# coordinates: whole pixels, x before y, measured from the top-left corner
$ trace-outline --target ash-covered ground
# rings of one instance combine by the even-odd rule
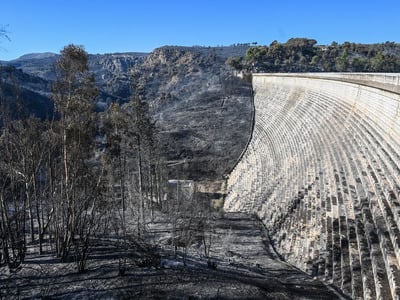
[[[194,243],[188,248],[185,264],[183,258],[183,248],[178,248],[176,254],[171,243],[170,229],[172,225],[160,214],[154,217],[154,222],[147,224],[147,244],[137,243],[133,237],[129,243],[122,245],[117,238],[97,239],[93,241],[93,250],[90,255],[86,273],[77,274],[74,262],[62,263],[52,255],[50,249],[46,255],[28,254],[24,263],[12,273],[6,267],[0,268],[0,299],[339,299],[344,297],[331,287],[281,261],[274,252],[267,235],[260,222],[251,216],[238,213],[217,213],[211,219],[211,225],[207,241],[210,251],[206,257],[203,243]],[[38,253],[34,249],[36,245],[30,245],[27,253]],[[127,262],[122,276],[120,266],[121,262]]]

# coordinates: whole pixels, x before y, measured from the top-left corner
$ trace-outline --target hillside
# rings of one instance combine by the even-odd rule
[[[89,70],[94,74],[100,94],[97,100],[97,110],[102,111],[114,102],[122,104],[129,101],[131,94],[131,71],[136,70],[140,75],[140,80],[145,82],[145,100],[148,104],[152,118],[156,123],[161,135],[163,156],[170,162],[171,176],[190,179],[219,178],[230,170],[246,144],[250,130],[251,106],[251,89],[250,84],[234,76],[230,67],[225,62],[229,56],[244,56],[249,45],[238,45],[229,47],[183,47],[171,46],[155,49],[151,54],[137,53],[93,54],[89,56]],[[25,55],[16,60],[2,63],[8,66],[2,68],[9,73],[2,73],[3,82],[11,82],[20,89],[26,91],[25,103],[35,103],[39,101],[46,104],[46,111],[52,108],[49,100],[52,82],[55,78],[53,65],[59,56],[55,54],[46,53]],[[16,95],[3,88],[2,93],[11,101]]]
[[[163,146],[167,159],[177,164],[174,170],[174,178],[187,177],[194,179],[204,177],[217,177],[225,173],[230,169],[244,147],[250,132],[251,104],[251,88],[250,84],[232,75],[231,71],[225,64],[224,51],[219,52],[214,49],[192,49],[177,47],[163,47],[154,51],[142,64],[137,66],[146,87],[145,92],[151,108],[153,116],[161,131]]]
[[[248,49],[245,59],[239,56],[230,58],[229,64],[239,71],[256,72],[363,72],[400,72],[400,45],[393,42],[389,42],[372,44],[360,44],[348,42],[341,44],[333,42],[329,45],[319,45],[316,40],[305,38],[293,38],[284,43],[274,41],[268,46],[265,45],[253,46]]]
[[[25,73],[20,70],[10,66],[6,67],[0,65],[0,97],[1,107],[11,112],[11,116],[14,118],[22,118],[33,115],[42,119],[48,118],[53,115],[53,107],[50,98],[50,94],[51,86],[50,82],[44,79]]]

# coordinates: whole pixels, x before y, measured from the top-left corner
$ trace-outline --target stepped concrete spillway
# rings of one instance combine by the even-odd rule
[[[399,299],[400,293],[400,74],[346,74],[317,73],[313,74],[253,74],[254,104],[255,109],[253,134],[246,150],[229,177],[224,207],[225,211],[239,211],[257,214],[265,225],[276,249],[284,259],[310,274],[333,283],[354,299]]]

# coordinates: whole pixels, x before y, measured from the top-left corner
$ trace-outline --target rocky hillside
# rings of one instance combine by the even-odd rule
[[[207,51],[201,48],[164,47],[154,51],[138,68],[140,73],[146,84],[146,96],[149,100],[153,115],[161,129],[163,145],[167,159],[175,165],[174,177],[179,178],[186,175],[193,179],[200,177],[216,177],[227,172],[232,167],[235,160],[240,154],[245,145],[250,131],[251,105],[251,85],[232,75],[231,71],[225,64],[224,51],[219,53],[212,48]]]
[[[126,103],[131,95],[131,71],[136,70],[145,84],[145,97],[149,104],[152,116],[156,122],[160,131],[164,156],[169,161],[171,168],[171,177],[197,179],[208,178],[218,178],[231,169],[246,144],[251,127],[250,121],[252,113],[250,84],[234,76],[231,68],[226,63],[227,58],[233,56],[245,56],[248,45],[239,45],[230,47],[163,47],[155,50],[151,53],[120,53],[100,55],[90,55],[89,62],[90,71],[94,73],[100,93],[97,103],[98,110],[104,110],[111,102]],[[59,55],[49,53],[25,55],[18,59],[8,62],[2,62],[2,70],[9,70],[1,73],[2,81],[10,83],[24,91],[25,103],[44,103],[48,112],[50,108],[51,81],[55,79],[53,66]],[[10,101],[16,95],[2,87],[3,97],[6,93]]]
[[[113,54],[102,54],[104,55],[95,54],[89,56],[89,69],[94,74],[98,86],[100,90],[100,94],[97,100],[97,105],[99,110],[103,110],[112,102],[116,102],[123,103],[129,101],[130,91],[130,72],[134,66],[141,63],[148,54],[142,53],[117,53]],[[29,86],[28,89],[38,92],[50,95],[51,91],[51,83],[55,78],[54,65],[60,55],[52,53],[40,53],[38,54],[30,54],[24,55],[15,60],[4,62],[0,62],[0,64],[15,68],[36,78],[37,77],[48,82],[50,84],[34,87]],[[16,75],[19,86],[25,87],[31,81]]]
[[[99,99],[98,106],[107,107],[112,102],[116,102],[123,103],[129,101],[131,80],[130,75],[131,70],[137,65],[140,65],[148,55],[144,53],[117,53],[113,54],[108,54],[100,55],[98,54],[89,56],[89,70],[94,73],[99,89],[104,93],[100,101]]]

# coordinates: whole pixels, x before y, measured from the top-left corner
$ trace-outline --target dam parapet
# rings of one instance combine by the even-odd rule
[[[257,214],[265,225],[276,249],[286,260],[312,275],[334,284],[354,299],[396,299],[400,294],[400,97],[399,74],[331,73],[302,73],[298,74],[253,74],[255,121],[252,138],[241,160],[229,176],[224,209],[228,211],[239,211]]]
[[[321,79],[337,81],[352,83],[363,85],[367,87],[372,87],[396,93],[400,93],[400,74],[396,73],[290,73],[286,74],[280,73],[260,73],[258,74],[253,74],[253,76],[258,77],[294,77],[298,78]]]

